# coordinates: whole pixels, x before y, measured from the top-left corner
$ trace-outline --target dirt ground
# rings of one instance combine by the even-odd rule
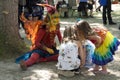
[[[83,69],[81,74],[77,75],[76,75],[73,77],[65,77],[57,74],[58,71],[55,66],[57,62],[47,62],[36,64],[28,68],[27,71],[22,71],[19,66],[19,65],[15,63],[15,58],[11,59],[7,59],[4,61],[0,61],[0,80],[120,80],[120,48],[119,48],[114,57],[114,61],[112,61],[112,62],[108,64],[108,71],[111,73],[107,75],[97,74],[96,75],[92,73],[83,73],[86,71]],[[113,8],[111,8],[115,11],[112,13],[113,15],[114,22],[117,22],[117,25],[106,25],[106,26],[114,35],[120,39],[120,31],[118,29],[119,23],[120,25],[119,19],[120,21],[120,4],[116,5],[113,5]],[[96,25],[96,23],[100,23],[100,24],[102,23],[101,18],[101,12],[97,13],[95,12],[94,14],[95,18],[89,18],[84,20],[86,20],[92,25]],[[73,17],[75,18],[67,18],[69,19],[62,18],[61,21],[61,27],[62,25],[61,31],[63,30],[65,25],[70,26],[68,25],[74,24],[75,20],[76,22],[77,16]],[[22,37],[25,37],[24,32],[21,28],[20,32]],[[27,45],[28,44],[30,43],[25,39],[24,39]]]
[[[84,69],[80,70],[83,72],[81,74],[77,75],[76,75],[73,77],[65,77],[60,75],[59,76],[57,72],[59,71],[57,70],[55,65],[56,65],[57,62],[49,62],[39,63],[32,66],[27,69],[27,71],[22,71],[19,66],[19,65],[14,62],[14,59],[7,60],[3,61],[0,61],[0,80],[120,80],[120,48],[118,52],[117,50],[115,57],[114,55],[115,60],[112,62],[108,64],[108,71],[111,73],[107,75],[97,74],[96,75],[91,72],[92,73],[85,73],[86,70]]]

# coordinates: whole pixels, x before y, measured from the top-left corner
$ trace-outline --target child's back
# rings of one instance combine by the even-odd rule
[[[64,31],[63,38],[63,43],[60,45],[59,50],[58,62],[57,65],[56,65],[59,71],[58,70],[58,74],[60,74],[67,77],[71,77],[75,75],[76,72],[78,75],[80,67],[80,62],[81,64],[79,57],[78,59],[79,52],[78,48],[79,50],[79,45],[78,45],[76,40],[73,40],[74,36],[74,33],[73,28],[69,27],[66,27]]]
[[[80,59],[78,57],[78,46],[75,42],[69,41],[68,42],[61,44],[60,48],[59,51],[60,49],[59,54],[58,61],[57,65],[58,69],[63,70],[71,70],[79,68],[80,64]]]

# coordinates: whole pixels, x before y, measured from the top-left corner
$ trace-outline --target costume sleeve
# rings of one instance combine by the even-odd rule
[[[35,38],[35,45],[34,43],[36,49],[37,48],[42,48],[41,41],[42,43],[42,40],[44,37],[46,33],[47,32],[43,29],[39,29],[39,30]]]
[[[60,30],[59,31],[58,29],[57,34],[60,44],[62,41],[62,36]]]

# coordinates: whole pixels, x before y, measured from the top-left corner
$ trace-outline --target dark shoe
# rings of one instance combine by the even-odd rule
[[[24,60],[21,60],[20,65],[21,69],[23,70],[27,70],[27,65],[26,65]]]
[[[116,23],[114,22],[110,22],[109,25],[116,25]]]
[[[80,74],[81,71],[80,68],[78,68],[76,69],[70,70],[75,73],[73,74]]]
[[[103,22],[104,25],[108,24],[106,23],[108,22]]]

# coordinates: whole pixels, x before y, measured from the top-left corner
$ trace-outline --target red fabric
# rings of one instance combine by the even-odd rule
[[[60,30],[58,30],[57,33],[58,38],[61,44],[62,40],[62,36]]]
[[[90,40],[94,45],[96,42],[96,40]]]
[[[25,60],[25,65],[28,66],[30,66],[34,64],[39,62],[43,62],[56,61],[58,60],[58,54],[48,57],[44,58],[40,57],[41,56],[37,53],[33,53],[30,58],[26,61]]]
[[[53,61],[57,61],[58,59],[58,54],[48,57],[44,58],[40,58],[39,62],[46,62]]]
[[[35,40],[35,44],[33,44],[32,49],[35,49],[40,48],[41,50],[41,45],[42,47],[41,42],[42,40],[45,35],[46,31],[43,29],[39,29],[38,33],[36,35]]]
[[[35,44],[33,45],[33,49],[39,49],[37,48],[42,49],[42,45],[43,43],[46,47],[53,48],[51,47],[55,44],[54,40],[56,35],[58,36],[60,43],[62,41],[62,37],[60,32],[61,31],[57,30],[53,32],[46,32],[46,30],[44,29],[39,29],[39,30],[36,36],[35,40]]]
[[[25,60],[25,65],[30,66],[38,62],[39,60],[40,55],[37,53],[32,53],[31,57],[26,61]]]

